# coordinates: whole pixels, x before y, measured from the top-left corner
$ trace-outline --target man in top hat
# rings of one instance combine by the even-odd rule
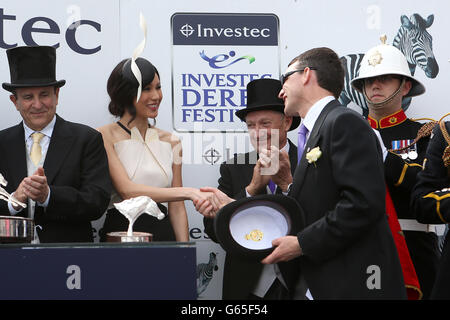
[[[442,118],[439,124],[434,130],[433,134],[426,152],[423,170],[417,174],[417,182],[413,190],[411,198],[412,209],[420,223],[450,223],[450,122],[444,122]],[[447,232],[436,278],[430,297],[432,299],[450,299],[450,233]]]
[[[57,81],[55,75],[56,51],[54,47],[40,46],[38,47],[18,47],[7,50],[11,79],[11,83],[3,83],[3,88],[11,93],[10,98],[24,120],[16,126],[0,131],[0,171],[8,182],[6,189],[15,199],[28,204],[26,209],[4,202],[0,203],[0,214],[5,215],[14,215],[33,218],[36,226],[36,242],[93,242],[93,236],[91,222],[102,216],[108,204],[111,190],[107,159],[101,134],[95,130],[84,125],[66,121],[56,114],[60,88],[65,84],[65,80]]]
[[[280,80],[270,79],[258,79],[247,83],[247,107],[236,112],[236,114],[247,126],[254,151],[236,155],[220,165],[219,189],[234,200],[264,194],[280,194],[287,190],[297,163],[297,148],[287,137],[288,131],[295,129],[299,124],[299,117],[284,116],[284,102],[276,96],[281,88]],[[291,294],[287,288],[287,284],[294,282],[289,278],[296,275],[289,271],[290,266],[284,263],[279,266],[263,266],[260,262],[249,261],[227,254],[225,261],[223,287],[223,299],[289,299]],[[268,165],[263,161],[259,154],[266,159],[270,158],[266,151],[273,148],[272,157],[279,155],[280,166],[285,166],[289,172],[290,180],[272,177],[269,171],[264,172]],[[213,215],[204,218],[205,231],[213,241],[217,242],[213,224]]]
[[[299,134],[298,150],[303,150],[288,195],[297,199],[305,214],[305,227],[295,236],[286,236],[273,240],[275,250],[261,262],[268,264],[291,260],[299,256],[302,279],[314,299],[405,299],[406,295],[399,259],[385,213],[385,188],[381,148],[375,134],[366,121],[354,111],[341,105],[337,100],[344,86],[344,70],[337,54],[329,48],[314,48],[303,53],[292,60],[282,78],[283,87],[279,96],[285,101],[285,114],[302,118]]]
[[[427,131],[421,132],[427,128],[420,123],[408,118],[402,108],[402,101],[425,93],[425,86],[411,75],[406,58],[401,51],[391,45],[385,44],[386,39],[383,35],[381,39],[383,43],[370,49],[363,58],[358,76],[351,82],[353,87],[364,95],[369,108],[368,121],[372,128],[378,130],[385,146],[389,151],[385,157],[384,164],[386,183],[403,233],[406,241],[407,247],[417,275],[424,300],[429,298],[435,278],[440,255],[438,247],[438,240],[435,225],[418,223],[410,207],[411,194],[416,181],[416,176],[421,170],[431,131],[432,125]]]

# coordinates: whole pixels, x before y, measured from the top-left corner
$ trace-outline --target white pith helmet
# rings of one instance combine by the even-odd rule
[[[383,75],[392,74],[401,75],[412,81],[412,86],[409,92],[405,97],[411,97],[420,95],[424,93],[425,89],[424,85],[417,80],[411,75],[406,58],[400,50],[393,46],[386,44],[386,36],[384,35],[380,37],[382,44],[372,48],[365,54],[361,62],[358,76],[351,81],[351,84],[357,91],[362,92],[364,85],[364,79]]]

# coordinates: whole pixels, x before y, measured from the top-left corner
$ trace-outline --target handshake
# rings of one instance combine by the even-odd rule
[[[207,218],[214,218],[217,212],[224,206],[231,202],[236,201],[229,197],[224,193],[217,188],[207,187],[203,187],[198,191],[197,196],[192,199],[193,203],[197,211]]]

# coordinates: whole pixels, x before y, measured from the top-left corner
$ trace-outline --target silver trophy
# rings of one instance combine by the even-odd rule
[[[133,232],[133,225],[140,215],[145,213],[155,217],[159,220],[162,220],[165,216],[160,210],[155,202],[149,196],[140,196],[128,199],[114,205],[116,209],[128,219],[129,223],[127,232],[112,232],[107,234],[107,242],[148,242],[152,240],[153,235],[145,232]]]
[[[27,218],[16,216],[0,216],[0,243],[30,243],[34,238],[34,223],[31,218]],[[8,183],[1,173],[0,176],[0,199],[5,201],[10,202],[14,205],[24,208],[28,206],[21,202],[16,199],[3,188],[7,186],[7,182]]]

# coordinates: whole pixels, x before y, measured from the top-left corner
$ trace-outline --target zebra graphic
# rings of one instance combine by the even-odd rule
[[[213,272],[218,270],[217,262],[216,253],[212,252],[211,251],[209,255],[209,259],[208,263],[201,263],[197,265],[197,292],[198,296],[205,291],[209,283],[213,277]]]
[[[432,79],[436,77],[439,71],[439,67],[432,50],[432,37],[427,30],[433,23],[434,19],[434,14],[429,15],[426,20],[420,16],[420,14],[414,13],[409,19],[405,14],[400,17],[401,25],[393,41],[393,45],[397,48],[405,55],[412,75],[414,75],[417,65],[421,68],[427,77]],[[364,54],[349,54],[340,58],[345,70],[345,79],[344,88],[340,96],[339,101],[346,106],[352,101],[362,109],[364,117],[368,115],[368,107],[363,95],[354,89],[350,84],[351,80],[359,74],[360,63],[363,58]],[[402,106],[403,110],[407,110],[411,102],[411,97],[403,99]]]

